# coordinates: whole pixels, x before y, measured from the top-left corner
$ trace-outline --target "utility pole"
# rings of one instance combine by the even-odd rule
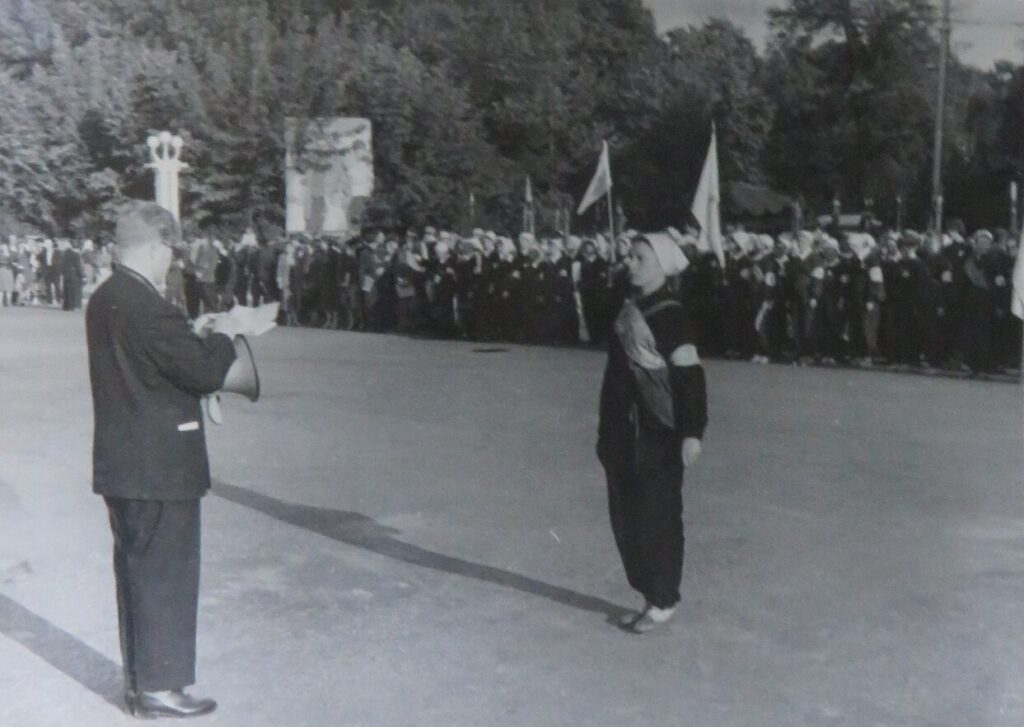
[[[942,20],[940,26],[940,53],[938,73],[938,94],[936,114],[933,166],[932,189],[933,214],[931,228],[936,234],[942,234],[943,217],[942,158],[947,68],[950,48],[951,28],[951,0],[943,0]]]
[[[1019,207],[1018,209],[1018,184],[1015,180],[1010,182],[1010,233],[1016,237],[1019,229],[1018,224]]]

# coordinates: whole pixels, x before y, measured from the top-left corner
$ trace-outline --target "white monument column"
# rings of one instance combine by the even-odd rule
[[[179,160],[183,142],[182,137],[163,130],[159,135],[148,136],[147,143],[151,156],[151,162],[145,166],[155,170],[155,200],[157,204],[171,212],[175,218],[180,220],[179,207],[179,172],[189,166]]]

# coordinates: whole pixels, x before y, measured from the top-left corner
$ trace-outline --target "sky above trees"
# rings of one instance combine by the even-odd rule
[[[997,59],[1010,60],[1018,64],[1024,57],[1024,49],[1019,45],[1024,39],[1024,25],[1011,25],[1024,22],[1024,2],[1020,0],[953,0],[953,17],[972,23],[955,24],[953,38],[954,50],[965,62],[983,69],[989,69]],[[712,17],[726,18],[746,31],[750,37],[762,47],[767,32],[766,13],[768,8],[784,5],[780,0],[644,0],[652,10],[660,32],[684,25],[702,24]],[[987,24],[973,24],[980,21]]]

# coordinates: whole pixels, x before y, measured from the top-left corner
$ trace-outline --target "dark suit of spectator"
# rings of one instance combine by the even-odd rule
[[[63,250],[59,260],[62,281],[63,299],[63,309],[67,311],[76,310],[82,307],[82,290],[84,278],[84,270],[81,255],[75,248],[68,246]]]

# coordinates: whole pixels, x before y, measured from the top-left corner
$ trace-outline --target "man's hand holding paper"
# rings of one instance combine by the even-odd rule
[[[279,302],[274,302],[255,307],[236,305],[227,313],[205,314],[196,319],[193,325],[193,329],[199,336],[204,336],[210,332],[223,333],[231,337],[242,335],[250,337],[258,336],[276,327],[276,320],[279,308]]]

